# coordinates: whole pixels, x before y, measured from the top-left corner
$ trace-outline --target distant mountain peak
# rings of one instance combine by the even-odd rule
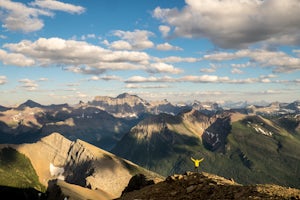
[[[131,96],[138,97],[135,95],[131,95],[128,93],[121,93],[123,94],[119,94],[116,98],[124,98],[133,97]]]
[[[44,107],[42,105],[32,100],[27,100],[27,101],[23,103],[18,106],[19,109],[24,109],[26,107],[34,108],[35,107],[40,107],[38,108]]]

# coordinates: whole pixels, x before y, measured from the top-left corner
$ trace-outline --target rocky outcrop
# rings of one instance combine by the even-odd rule
[[[228,114],[224,114],[219,116],[214,117],[214,122],[208,127],[207,127],[202,135],[202,142],[203,144],[208,150],[213,151],[225,153],[225,147],[227,136],[230,132],[231,128],[231,119],[229,115]]]
[[[123,190],[122,195],[135,190],[138,190],[149,185],[151,185],[155,183],[153,180],[147,180],[147,177],[143,174],[137,174],[131,178],[129,182],[127,187]]]
[[[242,185],[237,183],[233,180],[229,180],[222,177],[210,174],[204,172],[200,173],[187,172],[184,174],[177,174],[168,177],[162,182],[152,185],[144,187],[141,189],[123,194],[118,200],[147,199],[157,200],[164,199],[176,200],[183,199],[209,199],[213,200],[222,199],[235,199],[239,200],[254,199],[262,200],[273,199],[279,200],[300,199],[300,190],[291,188],[287,188],[276,185]]]

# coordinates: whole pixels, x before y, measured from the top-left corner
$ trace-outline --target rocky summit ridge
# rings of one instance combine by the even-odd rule
[[[275,185],[242,185],[232,180],[226,179],[222,177],[204,172],[199,173],[193,172],[187,172],[183,174],[177,174],[167,177],[164,181],[144,187],[139,190],[135,190],[124,194],[116,200],[148,199],[155,200],[178,200],[189,199],[193,200],[197,199],[214,200],[220,199],[243,200],[264,200],[271,199],[275,200],[300,199],[300,190],[292,188],[288,188]]]
[[[64,137],[58,133],[52,133],[52,134],[43,138],[39,141],[35,143],[18,145],[3,145],[5,146],[9,146],[26,155],[30,160],[38,176],[41,183],[49,188],[50,184],[54,180],[59,180],[59,183],[63,182],[79,186],[93,190],[93,191],[100,190],[108,194],[113,198],[119,197],[131,178],[133,176],[137,173],[141,173],[153,179],[163,177],[159,175],[142,168],[131,162],[116,156],[95,146],[81,140],[71,141]]]

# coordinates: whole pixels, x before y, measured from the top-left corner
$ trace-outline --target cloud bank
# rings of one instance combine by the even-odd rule
[[[152,58],[146,53],[141,51],[115,50],[106,49],[83,41],[70,40],[66,40],[59,38],[40,38],[35,41],[23,40],[18,43],[7,43],[2,46],[7,49],[7,51],[0,49],[0,59],[4,64],[24,67],[45,66],[57,66],[61,67],[65,70],[77,73],[98,75],[110,70],[142,70],[151,73],[165,73],[178,74],[184,71],[171,65]]]

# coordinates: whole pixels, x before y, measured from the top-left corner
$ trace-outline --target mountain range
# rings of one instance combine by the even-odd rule
[[[261,116],[253,115],[245,115],[229,112],[211,116],[206,116],[198,111],[192,110],[176,116],[163,114],[145,119],[136,126],[132,128],[112,150],[115,154],[130,160],[142,166],[166,176],[175,173],[182,173],[187,170],[192,170],[190,157],[205,158],[202,167],[205,171],[223,176],[229,178],[233,178],[242,184],[261,183],[271,183],[300,188],[300,172],[299,168],[300,160],[300,136],[299,115],[296,120],[294,116],[276,117],[269,119]],[[132,148],[125,148],[129,146]]]
[[[31,177],[37,177],[29,182],[34,183],[32,187],[41,191],[44,186],[54,185],[55,194],[67,193],[74,196],[75,188],[87,189],[91,196],[96,195],[110,199],[119,197],[131,178],[140,173],[146,175],[147,179],[158,182],[174,174],[182,174],[193,169],[191,157],[204,159],[200,166],[200,170],[234,180],[243,185],[254,184],[275,184],[287,187],[300,188],[300,100],[289,103],[274,102],[266,105],[251,105],[246,102],[221,104],[214,102],[205,102],[195,101],[188,103],[173,104],[165,100],[154,102],[147,101],[135,95],[125,93],[114,97],[97,96],[90,102],[80,102],[74,105],[62,104],[42,105],[36,102],[29,100],[15,107],[0,106],[0,141],[2,149],[11,148],[27,157],[33,168]],[[9,153],[17,157],[18,153]],[[53,185],[52,180],[56,180]]]

